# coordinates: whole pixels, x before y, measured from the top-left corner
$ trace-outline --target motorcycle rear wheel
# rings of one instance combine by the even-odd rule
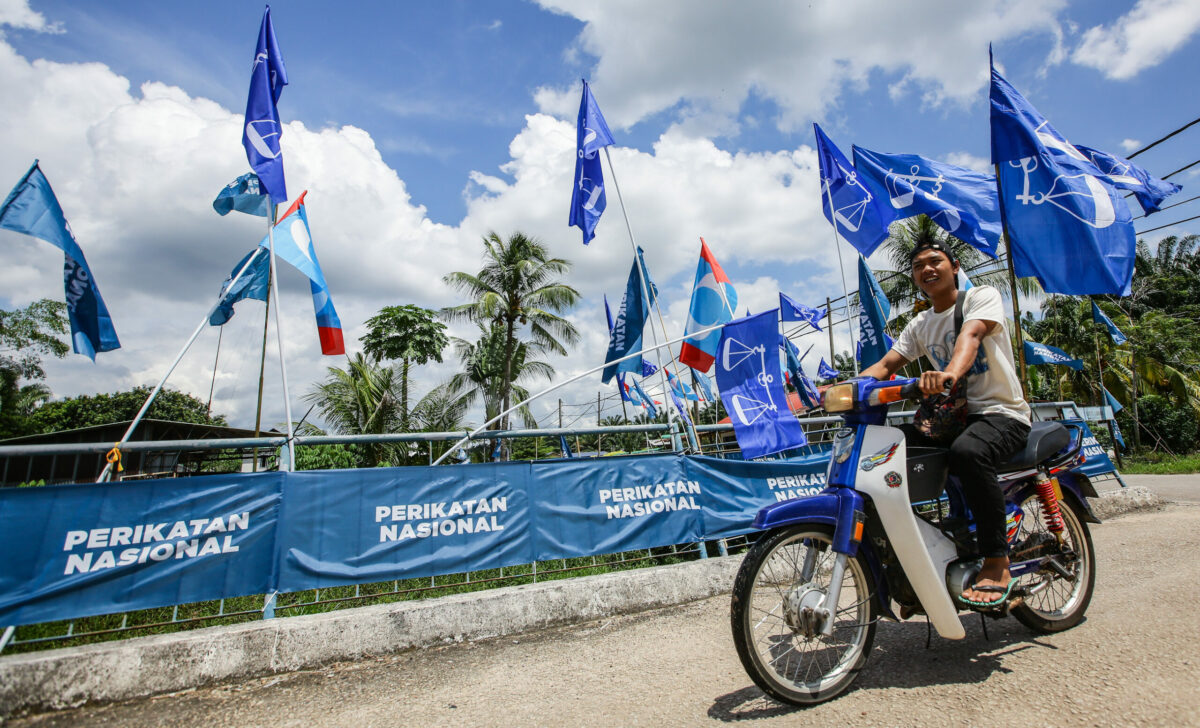
[[[1061,564],[1072,578],[1067,579],[1047,569],[1022,576],[1017,587],[1027,589],[1046,581],[1050,582],[1037,593],[1026,597],[1021,604],[1013,608],[1012,613],[1021,623],[1033,630],[1042,633],[1053,633],[1070,629],[1082,621],[1093,594],[1095,577],[1095,555],[1090,531],[1073,503],[1065,500],[1060,503],[1060,509],[1065,528],[1065,543],[1076,554],[1073,562]],[[1030,534],[1045,533],[1046,529],[1040,503],[1036,495],[1030,495],[1020,506],[1025,513],[1021,528],[1029,531],[1019,536],[1018,541]]]
[[[731,618],[733,637],[740,660],[755,684],[772,698],[799,706],[827,701],[847,689],[864,666],[874,638],[878,613],[875,585],[871,571],[861,553],[847,560],[831,636],[827,637],[802,628],[794,605],[802,594],[811,599],[827,595],[836,554],[831,550],[832,529],[814,525],[779,529],[763,536],[747,553],[737,575],[732,595]],[[814,555],[812,573],[806,578],[802,571],[809,551]]]

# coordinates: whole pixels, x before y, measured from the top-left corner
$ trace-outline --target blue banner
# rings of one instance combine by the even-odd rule
[[[210,475],[200,478],[0,489],[0,624],[26,624],[267,592],[275,584],[275,539],[283,479],[280,473]]]
[[[873,192],[877,198],[889,200],[899,219],[925,214],[948,233],[996,259],[1002,229],[995,177],[969,169],[931,160],[912,154],[883,154],[853,146],[852,153],[860,178]]]
[[[799,422],[788,408],[786,393],[781,382],[778,354],[778,310],[771,310],[729,323],[723,328],[715,371],[720,395],[731,420],[739,447],[745,460],[762,457],[805,445],[807,440]]]
[[[783,322],[804,321],[818,331],[822,331],[820,321],[828,315],[827,308],[817,309],[799,303],[782,292],[779,293],[781,318]]]
[[[599,150],[615,142],[585,79],[577,123],[577,156],[570,212],[569,225],[578,227],[582,230],[583,244],[587,244],[593,239],[595,227],[607,206],[602,167],[598,154]]]
[[[256,248],[235,265],[222,287],[221,298],[217,307],[210,316],[209,323],[213,326],[222,326],[234,316],[234,304],[238,301],[249,298],[266,302],[268,294],[270,261],[268,253],[261,248]],[[230,286],[236,276],[237,280]]]
[[[1073,424],[1082,427],[1083,435],[1082,453],[1085,459],[1084,463],[1071,470],[1091,476],[1115,472],[1116,468],[1107,454],[1104,448],[1097,440],[1084,420],[1062,420],[1063,424]]]
[[[285,489],[286,517],[280,526],[279,589],[288,591],[412,577],[416,563],[426,575],[456,573],[469,563],[472,569],[485,569],[527,562],[530,551],[529,463],[492,463],[423,469],[419,479],[409,467],[290,473]]]
[[[610,329],[610,339],[606,356],[606,363],[643,350],[642,339],[652,300],[650,296],[655,295],[653,283],[649,283],[652,293],[648,296],[643,281],[644,262],[641,248],[639,247],[628,277],[626,287],[614,326]],[[618,372],[641,373],[645,376],[642,357],[637,356],[606,367],[602,372],[602,380],[606,385]]]
[[[74,352],[87,356],[94,361],[96,353],[121,348],[111,318],[86,259],[73,234],[52,188],[36,161],[0,206],[0,228],[30,235],[55,245],[64,252],[64,286]]]
[[[860,312],[859,320],[860,329],[856,354],[862,368],[869,367],[884,358],[891,346],[891,341],[884,332],[890,312],[890,303],[864,259],[860,256],[858,263]]]

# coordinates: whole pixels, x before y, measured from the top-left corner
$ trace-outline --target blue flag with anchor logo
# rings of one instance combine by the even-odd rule
[[[912,154],[883,154],[853,146],[852,151],[859,177],[879,199],[886,200],[901,219],[921,214],[927,215],[945,231],[995,259],[1002,229],[994,176],[957,166],[934,161]]]
[[[247,159],[273,203],[282,203],[288,199],[286,188],[280,142],[282,131],[277,108],[277,103],[283,89],[288,83],[287,73],[273,29],[269,6],[266,6],[259,31],[245,115],[242,141],[246,151]]]
[[[606,198],[601,161],[599,157],[599,150],[615,142],[585,79],[577,124],[577,155],[571,204],[569,225],[580,227],[585,245],[593,239],[596,226],[606,207]]]
[[[1103,312],[1098,306],[1095,301],[1092,301],[1092,308],[1093,322],[1104,325],[1114,344],[1119,346],[1127,341],[1127,338]]]
[[[1072,357],[1064,351],[1056,347],[1036,342],[1025,341],[1023,345],[1026,362],[1031,365],[1049,364],[1066,366],[1080,372],[1083,368],[1083,361]]]
[[[836,379],[841,373],[840,371],[833,368],[821,357],[818,368],[818,377],[821,379]]]
[[[110,316],[86,259],[73,234],[52,188],[36,161],[9,194],[0,208],[0,228],[30,235],[55,245],[64,252],[64,280],[65,296],[72,333],[73,350],[94,360],[97,353],[121,348]]]
[[[781,320],[785,322],[804,321],[818,331],[822,331],[820,324],[821,320],[827,316],[828,312],[825,308],[819,309],[806,306],[797,302],[782,292],[779,293]]]
[[[805,445],[807,440],[799,422],[788,408],[786,393],[781,382],[778,357],[778,313],[775,308],[765,312],[726,324],[722,331],[715,368],[716,378],[721,398],[733,425],[736,439],[745,459],[749,460]]]
[[[1074,295],[1103,294],[1129,295],[1132,278],[1136,243],[1129,208],[1098,167],[1062,135],[992,67],[990,92],[991,114],[992,160],[999,168],[999,189],[1017,277],[1036,277],[1045,292]]]
[[[814,122],[814,128],[821,180],[822,212],[834,226],[836,231],[865,256],[869,256],[888,237],[888,226],[897,218],[890,205],[885,206],[858,177],[857,171],[845,156]]]

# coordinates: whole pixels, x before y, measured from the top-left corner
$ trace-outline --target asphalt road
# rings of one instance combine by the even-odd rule
[[[729,631],[727,596],[678,607],[523,636],[424,650],[129,702],[28,717],[10,722],[14,726],[385,726],[389,725],[520,726],[626,725],[693,726],[752,720],[754,725],[1044,725],[1200,725],[1194,707],[1200,695],[1200,637],[1195,586],[1200,580],[1200,504],[1176,503],[1162,509],[1117,518],[1093,529],[1098,561],[1097,589],[1085,623],[1056,636],[1035,635],[1012,619],[989,622],[990,640],[984,638],[978,617],[964,614],[968,638],[956,643],[935,637],[927,650],[924,620],[880,624],[870,661],[851,690],[832,702],[803,710],[782,706],[764,697],[744,673],[736,657]]]

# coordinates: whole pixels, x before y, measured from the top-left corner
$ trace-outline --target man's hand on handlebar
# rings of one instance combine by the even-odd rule
[[[920,386],[921,392],[927,396],[931,395],[944,393],[950,389],[955,383],[957,379],[955,376],[941,371],[926,371],[921,373],[920,382]]]

